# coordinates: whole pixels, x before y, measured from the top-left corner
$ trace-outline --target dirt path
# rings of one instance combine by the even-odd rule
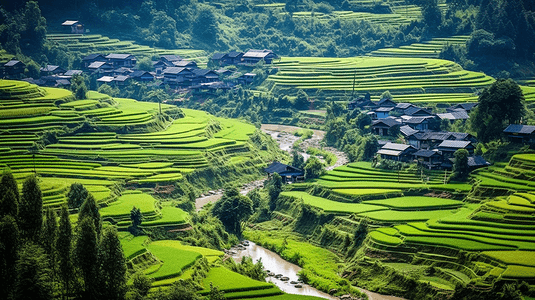
[[[376,293],[364,289],[358,288],[367,295],[369,300],[404,300],[404,298],[399,298],[401,297],[383,295]]]
[[[196,209],[197,212],[201,210],[203,206],[209,203],[214,203],[218,201],[222,196],[224,191],[220,189],[221,190],[213,191],[213,193],[208,192],[207,195],[201,195],[201,197],[197,198],[195,203]],[[265,178],[260,180],[250,182],[242,186],[240,192],[241,194],[246,195],[247,193],[255,188],[259,187],[263,187],[263,184],[265,180]]]
[[[300,138],[292,134],[302,128],[294,126],[271,124],[262,124],[261,130],[270,135],[279,143],[281,149],[285,151],[291,152],[293,144]],[[311,130],[314,132],[313,137],[302,142],[301,148],[305,150],[310,147],[326,150],[336,155],[337,159],[336,163],[332,166],[327,167],[326,170],[330,170],[348,163],[349,161],[346,154],[332,147],[322,147],[321,142],[325,135],[325,131],[319,130]],[[303,152],[299,153],[307,160],[310,155]]]

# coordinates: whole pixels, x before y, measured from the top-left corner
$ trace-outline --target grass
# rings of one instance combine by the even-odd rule
[[[399,197],[397,198],[393,198],[382,200],[371,200],[363,202],[369,204],[390,207],[388,208],[403,210],[433,209],[446,209],[457,208],[463,205],[461,201],[440,198],[424,197]]]
[[[181,209],[176,207],[165,206],[161,210],[162,217],[158,219],[147,221],[142,223],[141,227],[165,226],[170,226],[182,224],[188,221],[189,214]]]
[[[441,210],[419,211],[401,211],[383,210],[379,210],[381,211],[376,211],[361,213],[359,215],[370,219],[378,222],[393,223],[403,223],[421,221],[426,221],[430,219],[434,219],[453,214],[451,210]]]
[[[147,275],[157,281],[179,276],[183,271],[195,263],[195,261],[202,256],[200,253],[196,252],[178,249],[167,245],[167,241],[155,242],[148,245],[147,249],[157,257],[163,263],[156,272]]]
[[[344,213],[362,213],[380,210],[384,210],[387,208],[380,206],[367,204],[353,203],[348,203],[338,202],[319,197],[313,196],[305,192],[297,192],[293,191],[291,192],[282,192],[281,195],[284,196],[294,197],[300,199],[302,199],[304,203],[312,206],[317,207],[327,212]]]
[[[535,252],[529,251],[523,251],[520,250],[516,251],[490,251],[482,252],[482,254],[490,257],[508,265],[515,265],[531,267],[535,267]]]
[[[210,269],[208,276],[204,279],[203,284],[204,290],[199,293],[203,294],[208,293],[210,288],[210,283],[217,287],[221,290],[227,292],[233,292],[255,290],[272,288],[274,284],[265,282],[257,281],[245,276],[231,271],[223,267],[215,267]]]
[[[110,218],[118,220],[130,218],[130,212],[134,206],[139,209],[143,215],[155,214],[155,206],[156,200],[151,196],[147,194],[139,193],[134,193],[132,194],[127,194],[120,197],[114,202],[109,205],[111,206],[105,207],[100,209],[100,213],[103,219]]]

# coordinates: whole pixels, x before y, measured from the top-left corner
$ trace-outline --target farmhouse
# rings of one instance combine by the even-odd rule
[[[64,29],[65,32],[73,34],[83,34],[84,32],[84,25],[78,21],[76,20],[66,20],[61,24]]]
[[[397,103],[388,98],[384,98],[382,99],[375,104],[380,107],[391,107],[393,108],[397,106]]]
[[[404,115],[407,115],[413,117],[424,117],[433,116],[433,114],[427,110],[425,109],[414,106],[410,106],[412,107],[409,107],[403,111]]]
[[[535,126],[524,125],[516,124],[510,124],[503,132],[506,134],[510,141],[528,144],[535,144]]]
[[[449,132],[429,132],[419,132],[411,135],[407,137],[408,143],[418,149],[433,149],[437,147],[441,143],[446,140],[454,140],[469,141],[473,143],[478,142],[475,138],[469,134],[465,133]]]
[[[159,61],[166,63],[168,66],[172,66],[174,62],[177,62],[183,60],[180,56],[176,55],[162,55]]]
[[[401,122],[398,121],[392,118],[385,118],[387,119],[376,120],[372,122],[372,132],[378,135],[383,136],[387,136],[391,135],[392,130],[396,130],[393,128],[401,126]]]
[[[130,68],[134,67],[136,63],[136,59],[133,55],[129,54],[110,54],[104,57],[108,60],[108,62],[114,67],[112,68],[126,67]]]
[[[163,79],[166,84],[177,85],[183,85],[188,82],[191,82],[195,76],[195,74],[190,70],[186,68],[176,67],[169,67],[171,68],[166,68],[163,72],[164,77]]]
[[[460,109],[464,110],[468,113],[470,113],[476,106],[477,108],[478,102],[471,102],[469,103],[463,103],[457,104],[451,107],[451,109],[456,110],[460,110]]]
[[[107,59],[101,54],[92,54],[85,56],[82,60],[82,68],[87,69],[92,63],[97,62],[107,62]]]
[[[244,64],[248,64],[252,65],[256,64],[261,61],[263,61],[267,64],[271,64],[274,58],[275,59],[279,57],[271,50],[263,49],[265,50],[258,50],[252,49],[243,54],[242,59],[241,59]]]
[[[433,117],[409,117],[404,119],[403,120],[403,124],[407,125],[416,130],[422,131],[426,131],[429,130],[429,126],[430,120]],[[404,117],[403,115],[402,118]]]
[[[304,172],[300,169],[275,161],[270,165],[264,169],[268,174],[270,178],[274,173],[278,173],[282,177],[282,181],[285,183],[295,182],[299,180],[304,180]]]
[[[15,59],[12,59],[3,65],[4,76],[8,77],[9,78],[16,78],[21,77],[24,72],[26,65],[20,61]]]
[[[42,76],[55,75],[63,74],[67,71],[62,68],[56,65],[46,65],[46,67],[40,68],[40,71]]]
[[[194,77],[192,81],[193,84],[207,83],[214,82],[219,80],[219,75],[214,71],[206,69],[194,69],[190,71],[192,71],[194,75]]]
[[[379,155],[384,159],[407,162],[412,158],[412,154],[418,150],[410,145],[394,143],[388,143],[382,147],[377,153]]]
[[[466,110],[460,109],[461,110],[456,110],[445,113],[441,113],[436,115],[442,120],[446,119],[447,120],[453,121],[460,120],[465,120],[469,119],[469,116]]]
[[[442,152],[444,157],[446,158],[450,158],[454,157],[455,150],[456,151],[462,149],[466,149],[469,153],[471,156],[473,153],[475,148],[473,144],[469,141],[448,140],[444,140],[437,146],[438,150]]]
[[[179,60],[181,61],[177,61],[173,62],[173,66],[177,67],[186,68],[192,69],[197,68],[197,63],[193,61]]]
[[[427,150],[421,149],[423,150],[419,150],[413,154],[415,160],[416,160],[424,166],[429,169],[436,169],[441,167],[443,160],[441,153],[435,150]]]
[[[237,84],[245,85],[250,84],[252,84],[256,75],[255,73],[245,73],[236,79]]]
[[[376,114],[378,119],[380,119],[387,118],[389,115],[394,109],[394,107],[380,107],[374,110],[374,111]]]
[[[65,77],[66,77],[70,78],[74,76],[83,74],[83,71],[81,70],[70,70],[66,71],[63,75]]]
[[[154,79],[154,75],[147,71],[140,70],[136,70],[129,75],[132,79],[139,81],[153,81]]]
[[[111,73],[114,68],[113,67],[110,63],[101,61],[96,61],[92,63],[87,67],[87,70],[92,73]]]

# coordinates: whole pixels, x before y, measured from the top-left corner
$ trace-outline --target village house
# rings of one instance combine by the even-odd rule
[[[304,172],[300,169],[275,161],[263,170],[268,173],[269,179],[274,173],[278,173],[282,178],[283,183],[288,183],[295,182],[299,180],[304,180]]]
[[[243,54],[243,55],[241,59],[242,60],[242,64],[253,65],[257,64],[261,61],[263,61],[267,64],[271,64],[274,58],[275,59],[279,57],[271,50],[266,50],[268,49],[260,50],[252,49]]]
[[[160,61],[166,64],[168,65],[166,66],[173,66],[173,63],[176,62],[184,60],[179,56],[177,55],[162,55],[159,60]]]
[[[12,59],[3,65],[3,77],[10,78],[20,78],[23,76],[26,66],[24,63],[18,60],[14,59]]]
[[[405,115],[413,117],[429,117],[434,115],[429,111],[420,107],[412,106],[404,110],[403,113]]]
[[[378,119],[383,119],[389,117],[391,111],[392,112],[394,109],[394,107],[380,107],[374,110],[374,111]]]
[[[466,133],[448,132],[438,132],[428,131],[426,132],[418,132],[406,137],[409,144],[419,149],[433,149],[437,147],[441,143],[446,140],[454,140],[469,141],[476,144],[477,140],[471,135]]]
[[[427,168],[431,170],[440,168],[441,167],[443,162],[443,158],[442,154],[438,151],[421,149],[421,150],[416,151],[413,155],[414,159]]]
[[[104,57],[108,60],[108,62],[113,66],[114,70],[116,68],[125,67],[130,68],[134,67],[137,61],[135,57],[133,55],[129,54],[110,54]]]
[[[171,68],[167,68],[163,71],[164,79],[163,77],[164,83],[172,85],[190,85],[195,76],[193,72],[190,70],[186,68],[176,67],[169,67]]]
[[[63,77],[70,78],[74,77],[72,76],[82,75],[83,73],[83,71],[81,70],[70,70],[66,71],[63,75]]]
[[[103,74],[111,74],[114,68],[113,67],[110,63],[101,61],[96,61],[92,63],[87,67],[88,72],[92,73]]]
[[[380,150],[376,152],[381,158],[386,159],[404,162],[407,162],[411,160],[413,153],[417,151],[417,149],[410,145],[394,143],[387,143],[386,145],[382,146]]]
[[[147,82],[148,81],[153,81],[154,79],[154,75],[147,71],[139,70],[134,70],[136,71],[132,72],[129,76],[133,79],[137,81]]]
[[[454,154],[457,150],[464,149],[468,151],[469,155],[473,155],[475,147],[474,146],[471,141],[449,140],[443,140],[437,147],[438,150],[442,152],[444,158],[453,158]]]
[[[173,62],[173,66],[176,67],[186,68],[190,69],[194,69],[198,67],[196,62],[195,61],[191,61],[181,60],[182,61],[177,61]]]
[[[508,139],[512,142],[522,143],[527,144],[531,144],[531,145],[535,144],[535,126],[516,124],[510,124],[503,132],[507,135]]]
[[[471,102],[469,103],[462,103],[454,105],[447,109],[448,113],[449,112],[453,110],[463,110],[469,113],[478,105],[478,102]]]
[[[64,74],[66,71],[66,70],[56,65],[46,65],[46,67],[44,67],[40,68],[41,76],[45,76],[56,75]]]
[[[125,76],[129,75],[134,72],[132,69],[124,67],[120,67],[120,68],[115,69],[110,73],[114,76],[118,76],[121,75]]]
[[[410,103],[396,103],[398,104],[394,107],[394,111],[401,114],[405,114],[405,111],[410,108],[415,107],[417,107]]]
[[[378,107],[390,107],[395,108],[398,104],[390,99],[388,98],[383,98],[376,103]]]
[[[480,156],[475,155],[473,156],[469,156],[468,159],[468,164],[467,162],[470,171],[472,171],[479,168],[490,166],[491,164],[482,157]]]
[[[256,74],[254,73],[245,73],[236,79],[237,84],[245,85],[252,84],[256,76]]]
[[[376,103],[368,99],[366,99],[363,97],[356,100],[354,100],[348,103],[348,110],[353,110],[357,108],[361,109],[362,110],[373,110],[377,108],[378,107]]]
[[[113,83],[114,79],[114,77],[112,76],[103,76],[97,79],[97,83],[99,86],[103,84],[106,84],[111,85]]]
[[[107,59],[101,54],[91,54],[82,58],[82,67],[83,69],[87,69],[89,66],[95,62],[107,62]]]
[[[194,69],[190,71],[192,71],[194,75],[194,77],[192,81],[192,84],[197,84],[214,82],[219,81],[219,76],[215,71],[207,69]]]
[[[66,20],[61,24],[64,29],[64,32],[74,34],[83,34],[84,32],[84,25],[80,22],[76,20]]]
[[[402,123],[409,126],[414,129],[420,131],[426,131],[430,129],[430,120],[434,117],[418,117],[402,116]]]
[[[464,120],[462,121],[469,119],[469,116],[466,110],[461,109],[459,110],[455,110],[445,113],[440,113],[436,115],[442,120],[444,120],[444,119],[452,121],[452,122],[458,120]]]
[[[400,127],[402,123],[392,118],[385,118],[387,119],[382,119],[373,121],[372,124],[371,128],[373,133],[382,136],[390,136],[393,131],[395,131],[395,127]]]

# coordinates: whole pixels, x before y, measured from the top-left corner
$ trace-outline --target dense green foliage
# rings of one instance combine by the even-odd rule
[[[518,123],[522,118],[525,113],[525,107],[524,96],[519,86],[512,79],[506,80],[498,80],[489,88],[484,90],[480,96],[479,100],[479,104],[474,113],[474,121],[471,122],[473,129],[477,132],[477,136],[480,141],[485,142],[495,139],[499,139],[502,135],[502,131],[510,124]]]

